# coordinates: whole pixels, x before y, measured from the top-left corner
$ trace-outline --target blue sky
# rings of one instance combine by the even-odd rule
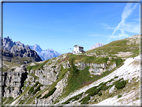
[[[68,49],[73,47],[74,45],[78,45],[83,46],[85,51],[89,50],[91,46],[97,43],[101,43],[106,44],[112,41],[121,39],[132,36],[132,35],[139,34],[139,7],[139,3],[3,3],[3,38],[8,36],[14,41],[19,41],[27,45],[32,45],[39,44],[42,49],[46,49],[51,48],[56,51],[60,53],[66,53],[72,51]]]

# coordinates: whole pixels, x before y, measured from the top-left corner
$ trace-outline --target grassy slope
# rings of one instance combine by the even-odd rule
[[[107,71],[105,72],[101,75],[94,75],[91,79],[90,75],[91,76],[89,72],[89,67],[86,67],[86,68],[82,70],[78,70],[76,66],[74,65],[76,61],[77,63],[79,58],[81,62],[83,59],[84,61],[85,62],[84,58],[85,59],[86,59],[92,63],[92,62],[95,63],[95,62],[98,63],[103,63],[107,61],[105,60],[109,58],[107,58],[97,57],[97,59],[94,55],[94,60],[91,60],[93,61],[87,59],[91,58],[91,59],[93,58],[89,56],[85,56],[85,57],[82,55],[72,55],[74,54],[70,55],[69,59],[67,60],[69,60],[72,67],[69,69],[70,73],[68,80],[68,84],[65,90],[64,89],[65,93],[60,97],[64,97],[68,95],[70,95],[68,94],[76,90],[89,84],[107,75],[115,70],[117,68],[115,68],[111,71]],[[117,67],[122,65],[123,62],[124,61],[119,58],[116,59],[111,60],[114,61],[115,61],[117,66]],[[99,60],[100,59],[102,60]]]
[[[126,44],[130,41],[124,39],[122,40],[114,41],[108,44],[101,47],[98,47],[98,48],[87,51],[86,53],[96,53],[98,55],[103,55],[107,54],[111,55],[114,54],[118,54],[118,52],[133,52],[133,56],[137,56],[139,53],[139,44],[134,44],[128,45]]]

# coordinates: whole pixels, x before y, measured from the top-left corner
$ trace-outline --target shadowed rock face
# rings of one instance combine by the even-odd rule
[[[30,47],[28,46],[22,47],[24,46],[18,46],[16,45],[12,47],[10,51],[14,56],[23,57],[34,57],[35,61],[38,61],[36,62],[41,61],[43,61],[41,59],[35,51],[30,49]]]
[[[14,68],[14,70],[10,69],[4,73],[3,72],[4,78],[4,84],[2,88],[3,91],[2,92],[3,96],[7,97],[12,96],[14,98],[15,98],[21,94],[22,93],[22,89],[21,88],[23,87],[24,83],[25,79],[26,80],[28,72],[27,74],[26,70],[26,66],[24,65],[19,66],[21,67]]]
[[[10,61],[8,62],[15,61],[15,62],[20,64],[24,63],[35,62],[42,61],[42,60],[36,52],[37,51],[35,51],[31,49],[30,48],[27,44],[25,47],[25,45],[18,41],[19,42],[14,42],[8,37],[6,38],[4,38],[3,41],[3,60],[6,61]],[[22,59],[22,58],[26,58],[27,59]],[[26,61],[23,61],[24,60]]]

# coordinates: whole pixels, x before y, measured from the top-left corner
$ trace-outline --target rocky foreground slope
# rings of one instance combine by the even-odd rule
[[[4,78],[3,79],[4,83],[3,90],[3,104],[17,105],[24,104],[28,104],[29,106],[34,105],[79,105],[84,104],[97,105],[107,104],[114,105],[125,105],[129,104],[134,105],[140,105],[140,80],[141,82],[140,73],[140,64],[139,47],[139,43],[135,43],[129,44],[132,40],[122,41],[119,40],[103,46],[89,51],[84,54],[79,54],[77,55],[69,53],[61,55],[55,58],[50,59],[45,61],[37,62],[33,62],[29,64],[25,64],[18,67],[12,67],[3,73]],[[106,48],[113,50],[117,47],[120,48],[124,44],[129,50],[120,49],[116,52],[112,52]],[[119,52],[132,52],[132,53],[123,57],[118,57]],[[130,97],[128,94],[131,94],[131,99]],[[5,66],[9,66],[6,63]],[[139,36],[136,37],[139,38]]]

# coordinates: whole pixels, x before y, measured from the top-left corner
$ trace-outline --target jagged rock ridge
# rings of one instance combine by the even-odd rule
[[[31,49],[30,48],[27,44],[26,47],[24,44],[18,41],[19,42],[13,42],[12,39],[11,40],[8,36],[7,38],[4,38],[3,41],[3,60],[6,61],[13,61],[17,63],[22,64],[23,62],[23,60],[25,60],[24,63],[28,63],[34,61],[39,62],[37,61],[42,61],[38,54],[36,53],[37,52]],[[22,61],[22,62],[20,61],[21,59]]]

